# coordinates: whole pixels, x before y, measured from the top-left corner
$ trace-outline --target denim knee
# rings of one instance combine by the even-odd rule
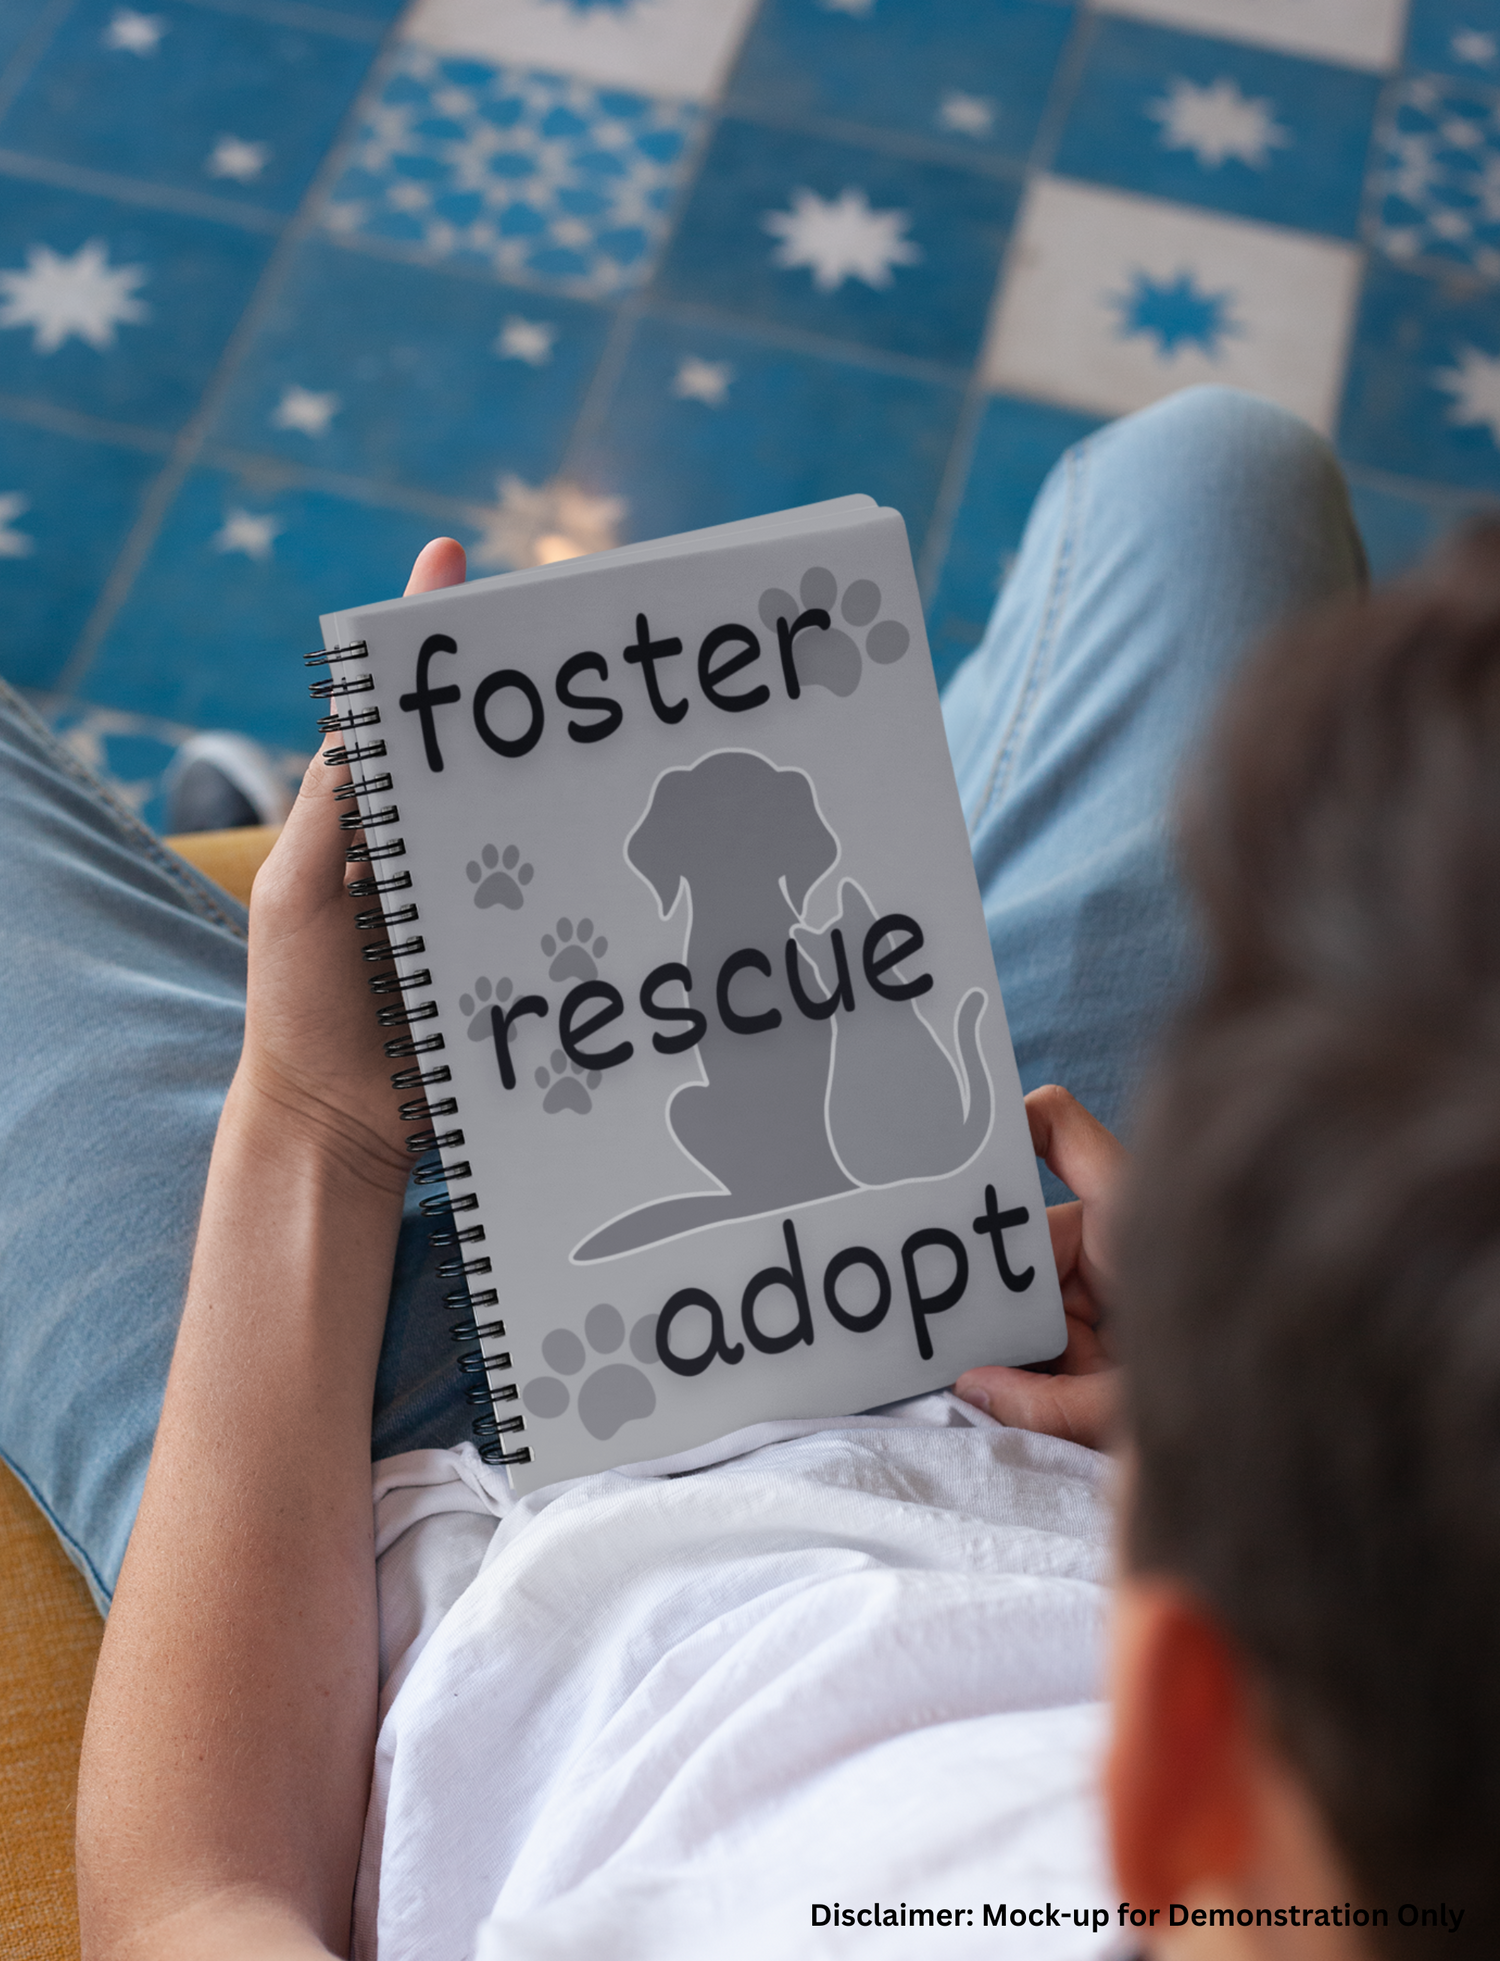
[[[1151,487],[1142,509],[1155,527],[1184,523],[1187,533],[1206,545],[1215,531],[1231,531],[1240,547],[1248,537],[1286,554],[1289,572],[1298,561],[1322,571],[1309,579],[1310,587],[1364,585],[1368,572],[1342,473],[1330,442],[1296,415],[1264,398],[1228,386],[1205,384],[1188,388],[1106,427],[1085,442],[1097,491],[1112,495],[1127,485]]]

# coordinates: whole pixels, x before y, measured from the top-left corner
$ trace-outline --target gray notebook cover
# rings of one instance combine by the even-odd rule
[[[405,841],[373,874],[409,873],[424,951],[402,964],[432,977],[405,999],[438,1004],[413,1035],[442,1034],[446,1063],[464,1142],[443,1153],[486,1236],[463,1255],[490,1258],[498,1305],[480,1310],[498,1417],[523,1424],[501,1440],[518,1491],[620,1463],[650,1460],[767,1418],[850,1413],[948,1383],[974,1363],[1038,1361],[1062,1350],[1064,1324],[1038,1177],[943,728],[902,519],[855,498],[324,617],[327,646],[366,642],[373,689],[335,705],[378,710],[380,724],[348,739],[385,741],[393,789],[364,805],[400,811],[370,842]]]

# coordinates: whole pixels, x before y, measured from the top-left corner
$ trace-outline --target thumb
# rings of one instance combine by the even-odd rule
[[[1061,1438],[1100,1451],[1111,1442],[1118,1400],[1118,1371],[1108,1369],[1085,1375],[1044,1375],[1017,1368],[990,1366],[967,1371],[954,1386],[956,1395],[1006,1426]]]
[[[263,904],[296,893],[315,904],[341,896],[345,878],[345,850],[355,839],[338,827],[338,806],[331,792],[351,780],[347,765],[330,766],[327,753],[343,749],[351,738],[344,731],[332,731],[307,767],[297,798],[274,847],[257,874],[254,894]],[[460,542],[442,535],[430,541],[417,556],[405,591],[408,596],[464,583],[467,557]]]
[[[1128,1160],[1128,1153],[1118,1139],[1063,1087],[1048,1084],[1027,1094],[1025,1104],[1034,1150],[1061,1181],[1088,1207],[1106,1200],[1116,1186]]]

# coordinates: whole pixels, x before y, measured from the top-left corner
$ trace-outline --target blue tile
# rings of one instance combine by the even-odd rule
[[[176,428],[191,414],[265,265],[270,242],[234,227],[29,184],[16,196],[14,180],[0,179],[0,361],[6,394],[36,398],[106,418],[162,429]]]
[[[296,206],[375,55],[374,43],[316,34],[248,17],[159,0],[138,14],[106,0],[84,0],[66,20],[0,126],[0,145],[48,158],[285,212]],[[121,13],[159,25],[159,39],[120,46]]]
[[[177,725],[112,709],[98,709],[75,700],[54,698],[37,704],[50,728],[85,765],[105,780],[119,797],[160,834],[168,822],[167,798],[162,791],[162,779],[176,749],[189,732]]]
[[[1495,0],[1411,0],[1408,29],[1406,66],[1410,70],[1484,80],[1500,86],[1500,9]]]
[[[1430,262],[1433,268],[1471,270],[1489,279],[1500,277],[1500,210],[1494,189],[1500,178],[1500,95],[1487,84],[1423,75],[1402,79],[1387,96],[1373,150],[1367,196],[1366,230],[1371,242],[1397,262]]]
[[[1430,279],[1376,261],[1372,261],[1357,323],[1339,438],[1340,450],[1353,462],[1408,477],[1500,494],[1500,306],[1492,289]]]
[[[765,128],[729,117],[717,130],[657,285],[666,295],[750,320],[762,320],[943,363],[968,365],[979,346],[1001,256],[1018,200],[1015,186],[940,164],[896,160],[866,148]]]
[[[315,715],[301,654],[317,645],[319,612],[396,595],[402,590],[416,551],[444,527],[428,519],[299,489],[277,488],[213,469],[190,473],[118,618],[77,691],[95,703],[122,707],[201,727],[227,727],[309,753],[316,742]]]
[[[214,432],[215,440],[348,474],[426,487],[441,494],[489,500],[502,471],[539,479],[555,472],[612,321],[612,312],[590,303],[501,287],[484,280],[377,259],[315,238],[303,247],[286,287],[246,359]]]
[[[437,260],[450,260],[573,294],[605,295],[635,287],[650,275],[690,160],[702,112],[691,104],[586,84],[576,79],[439,54],[413,42],[399,47],[379,97],[353,144],[324,214],[329,228],[345,235],[364,234]]]
[[[1055,171],[1169,199],[1345,238],[1356,234],[1367,151],[1381,86],[1378,76],[1121,19],[1104,19],[1098,26],[1055,158]]]
[[[1033,502],[1051,468],[1066,449],[1102,426],[1099,419],[1065,409],[999,396],[987,402],[973,446],[965,485],[933,596],[927,608],[929,637],[940,687],[978,643],[1019,546]]]
[[[1375,581],[1391,580],[1414,568],[1448,535],[1485,506],[1434,497],[1420,492],[1356,483],[1351,486],[1351,501]]]
[[[386,24],[395,20],[406,10],[411,0],[326,0],[333,11],[346,16],[352,16],[373,26]],[[321,6],[325,0],[319,0]]]
[[[981,8],[969,0],[881,0],[879,7],[831,9],[823,0],[767,0],[752,29],[729,87],[730,106],[753,113],[826,119],[917,135],[950,148],[959,156],[992,156],[1023,162],[1031,150],[1058,61],[1073,25],[1073,9],[1047,0],[990,0]]]
[[[0,421],[0,674],[14,685],[42,689],[52,684],[66,662],[138,512],[142,493],[161,468],[161,460],[134,450],[75,440],[11,421]]]
[[[47,0],[6,0],[5,6],[0,9],[0,78],[6,65],[24,41],[47,4]]]
[[[638,325],[602,431],[580,459],[576,470],[592,491],[624,497],[628,538],[648,538],[860,491],[902,511],[915,552],[919,552],[944,466],[962,394],[954,387],[883,374],[865,367],[777,349],[749,336],[648,317]]]

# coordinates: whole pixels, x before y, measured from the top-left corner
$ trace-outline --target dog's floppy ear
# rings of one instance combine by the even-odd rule
[[[626,858],[635,870],[647,880],[657,895],[661,917],[667,918],[675,908],[682,884],[681,853],[681,826],[685,814],[684,803],[688,772],[680,769],[667,772],[658,780],[650,805],[626,843]]]
[[[839,851],[838,841],[820,815],[809,779],[799,770],[778,771],[778,859],[789,903],[800,915],[809,890],[836,861]]]

